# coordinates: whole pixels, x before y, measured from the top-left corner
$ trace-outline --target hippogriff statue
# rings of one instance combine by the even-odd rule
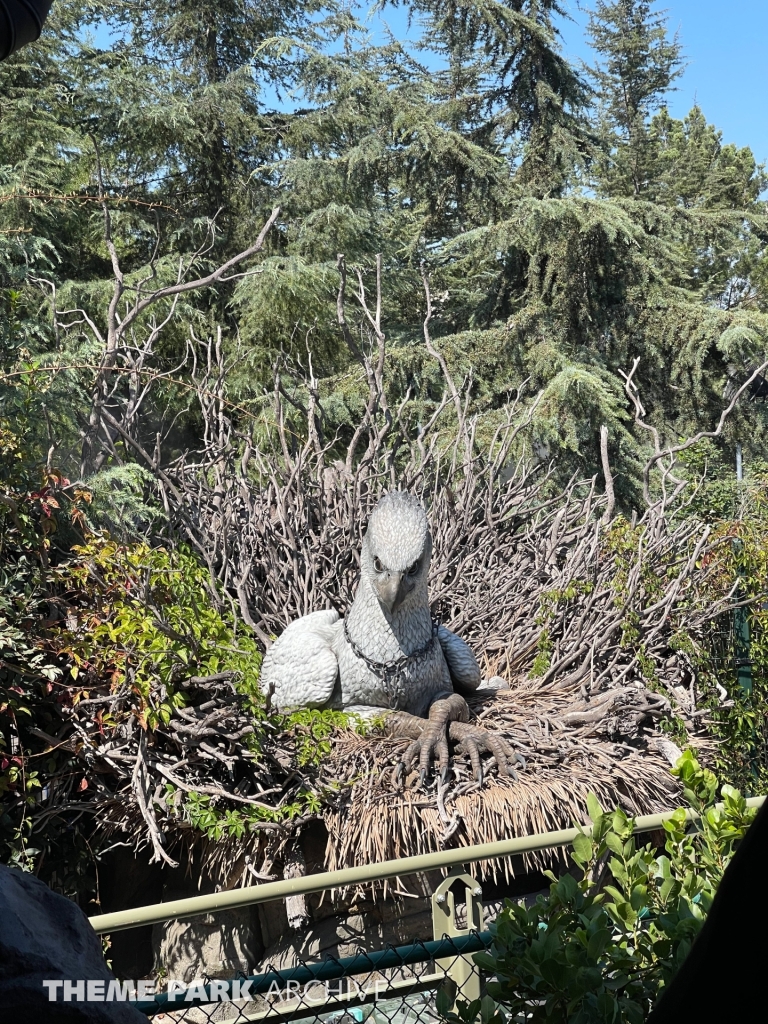
[[[407,492],[395,491],[385,494],[373,509],[362,545],[359,582],[352,606],[343,620],[335,610],[316,611],[291,623],[269,649],[262,665],[261,685],[278,707],[336,708],[367,718],[384,715],[388,734],[411,740],[396,771],[399,778],[410,771],[417,760],[422,783],[434,758],[445,781],[450,774],[449,741],[470,758],[476,780],[483,782],[482,753],[493,754],[500,775],[515,775],[509,763],[520,758],[501,735],[469,723],[470,711],[463,695],[482,688],[495,689],[494,680],[483,683],[476,658],[465,642],[431,617],[427,584],[433,542],[425,512],[419,501]]]

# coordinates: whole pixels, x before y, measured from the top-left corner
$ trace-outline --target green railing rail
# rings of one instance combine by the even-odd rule
[[[333,872],[325,872],[151,905],[91,917],[90,922],[97,934],[106,934],[135,927],[195,916],[322,891],[337,889],[485,860],[498,859],[569,845],[580,831],[577,827],[472,846],[455,848],[435,853],[358,866]],[[658,814],[639,816],[635,819],[635,833],[658,830],[675,811],[666,811]],[[760,807],[766,797],[761,796],[747,799],[748,806]],[[687,814],[689,821],[698,819],[696,812],[689,810]],[[589,832],[591,825],[583,825],[581,831]]]
[[[246,998],[267,993],[275,987],[280,991],[293,984],[305,986],[422,963],[479,952],[491,945],[491,932],[473,932],[469,934],[416,943],[340,958],[330,957],[322,962],[269,971],[259,975],[241,976],[230,981],[219,981],[201,988],[190,998],[185,991],[160,993],[150,1000],[134,1002],[134,1006],[145,1013],[173,1012],[194,1006],[242,998],[243,986],[247,985]],[[441,980],[439,975],[431,975],[429,981]]]

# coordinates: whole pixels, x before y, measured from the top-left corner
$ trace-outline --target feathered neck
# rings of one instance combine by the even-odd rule
[[[363,576],[360,580],[354,600],[346,618],[350,637],[363,653],[377,660],[395,659],[404,654],[408,655],[422,647],[430,638],[432,625],[426,581],[419,583],[406,598],[401,606],[391,613],[385,611],[367,579]]]

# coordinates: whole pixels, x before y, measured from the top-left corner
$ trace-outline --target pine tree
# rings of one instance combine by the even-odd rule
[[[689,430],[719,410],[730,368],[755,356],[765,332],[758,321],[746,330],[710,303],[716,277],[736,258],[743,215],[723,206],[711,216],[662,195],[667,173],[649,117],[673,79],[679,47],[660,38],[656,16],[635,6],[635,41],[644,41],[658,67],[638,76],[633,110],[643,120],[644,194],[637,197],[632,183],[613,194],[580,111],[585,92],[556,49],[555,5],[417,3],[423,30],[422,45],[441,55],[441,66],[428,72],[393,43],[389,48],[356,43],[341,54],[316,55],[305,81],[310,108],[287,120],[284,169],[293,226],[288,251],[274,258],[271,274],[243,284],[239,296],[249,337],[266,367],[275,345],[303,344],[306,331],[330,359],[323,364],[332,389],[342,380],[349,356],[339,347],[332,306],[336,250],[370,268],[374,251],[385,253],[385,316],[393,363],[393,401],[409,390],[420,417],[440,398],[441,380],[419,341],[422,303],[416,263],[426,260],[439,301],[432,331],[458,378],[473,376],[475,409],[490,419],[509,391],[527,379],[529,389],[545,392],[536,418],[541,448],[566,447],[569,461],[588,471],[597,467],[599,423],[607,422],[629,470],[639,441],[630,435],[619,371],[641,356],[638,378],[645,401],[667,436]],[[741,154],[743,194],[754,196],[760,173],[750,178],[749,155]],[[605,120],[600,129],[614,157],[630,144],[619,134],[608,137]],[[722,252],[718,269],[704,270],[710,251]],[[351,400],[348,384],[343,384],[336,409]],[[591,158],[598,175],[591,181],[585,176]],[[591,183],[598,195],[582,190],[580,182]]]
[[[665,97],[684,66],[678,37],[668,38],[665,14],[653,10],[654,0],[596,0],[595,10],[590,13],[588,33],[599,60],[590,73],[594,81],[602,119],[603,135],[609,152],[608,159],[599,164],[601,189],[607,195],[640,197],[646,193],[654,176],[654,146],[649,131],[649,117],[664,103]]]
[[[164,69],[163,88],[171,105],[175,131],[168,164],[169,175],[165,183],[168,196],[196,214],[208,217],[218,216],[221,228],[242,241],[243,215],[250,228],[259,168],[274,157],[274,135],[269,115],[274,93],[286,92],[295,82],[296,62],[285,53],[309,34],[308,22],[321,6],[314,0],[288,5],[272,0],[147,0],[126,6],[117,20],[127,31],[127,40],[138,58]]]
[[[442,374],[422,343],[422,263],[430,276],[435,307],[431,333],[457,379],[471,381],[470,402],[484,431],[517,386],[541,395],[533,429],[538,450],[564,451],[567,470],[597,471],[599,426],[606,422],[628,494],[641,435],[633,435],[618,374],[640,356],[637,378],[649,413],[669,438],[711,422],[730,379],[758,357],[766,343],[765,205],[758,199],[765,179],[749,151],[726,146],[699,111],[675,122],[662,105],[678,66],[679,46],[659,36],[662,24],[647,3],[601,4],[601,107],[590,115],[584,83],[559,52],[555,0],[437,4],[436,0],[416,0],[429,62],[396,42],[374,46],[348,9],[308,4],[290,11],[245,0],[227,0],[229,22],[216,21],[211,4],[147,2],[142,9],[118,2],[109,9],[116,40],[106,51],[82,43],[87,7],[74,1],[72,26],[53,27],[30,65],[2,64],[4,108],[19,112],[0,121],[0,163],[7,187],[0,208],[0,257],[19,297],[6,299],[6,320],[43,350],[55,347],[48,314],[25,266],[56,287],[60,303],[86,308],[97,323],[103,315],[113,270],[104,241],[102,200],[110,204],[114,241],[124,272],[135,279],[151,265],[159,283],[170,279],[203,241],[212,215],[221,210],[209,260],[222,259],[250,242],[271,205],[281,204],[281,219],[256,276],[186,299],[155,345],[153,368],[162,372],[178,365],[191,331],[205,337],[221,325],[234,365],[227,385],[236,402],[263,410],[278,361],[306,367],[308,347],[333,419],[327,433],[348,428],[360,414],[366,386],[336,323],[337,253],[369,283],[377,252],[384,258],[383,314],[390,355],[389,397],[418,425],[442,400]],[[86,362],[93,356],[84,333],[73,329],[56,341],[57,358]],[[188,439],[198,427],[184,416],[182,389],[162,398]],[[606,119],[626,80],[631,86],[633,120]],[[152,438],[165,411],[148,403],[142,429]],[[26,116],[41,119],[36,139],[13,128]],[[615,25],[622,10],[631,29],[627,42]]]
[[[726,308],[733,308],[756,297],[750,279],[763,246],[759,224],[762,205],[759,197],[768,184],[765,169],[758,166],[750,149],[723,144],[721,132],[707,122],[701,109],[696,105],[683,120],[674,120],[664,108],[650,122],[649,137],[654,149],[655,177],[648,187],[656,203],[687,211],[692,229],[687,240],[687,255],[680,265],[679,281],[688,289]]]
[[[443,65],[432,77],[439,115],[453,131],[504,157],[525,190],[547,195],[562,188],[571,172],[578,150],[583,149],[588,132],[580,115],[587,101],[587,89],[575,70],[560,53],[555,20],[564,13],[557,0],[513,0],[507,3],[486,0],[482,2],[418,0],[413,5],[423,29],[422,47],[440,56]]]

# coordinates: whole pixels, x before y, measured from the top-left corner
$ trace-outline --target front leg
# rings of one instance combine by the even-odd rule
[[[467,723],[469,719],[469,708],[464,698],[454,693],[445,693],[434,700],[429,709],[428,720],[403,712],[393,712],[387,718],[387,730],[390,735],[412,740],[396,769],[396,780],[408,773],[417,757],[419,762],[420,786],[425,781],[432,759],[436,757],[443,782],[447,781],[449,770],[448,727],[453,723]]]

